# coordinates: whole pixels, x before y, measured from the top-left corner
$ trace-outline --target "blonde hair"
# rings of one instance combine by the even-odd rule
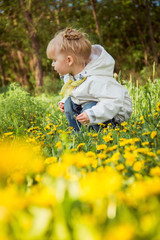
[[[91,55],[91,45],[90,41],[86,38],[86,34],[78,30],[70,28],[67,28],[57,33],[53,39],[49,42],[47,49],[47,54],[48,58],[52,59],[52,57],[56,48],[58,47],[58,50],[62,53],[68,53],[72,55],[76,63],[80,64],[84,64],[88,63],[90,55]]]

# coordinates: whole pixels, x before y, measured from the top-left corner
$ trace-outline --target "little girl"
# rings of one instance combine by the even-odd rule
[[[66,28],[65,30],[58,32],[55,36],[49,43],[47,49],[47,57],[53,60],[52,65],[54,68],[64,80],[64,85],[62,88],[61,93],[65,96],[58,104],[61,111],[65,113],[70,126],[76,131],[80,131],[81,124],[92,126],[92,128],[98,131],[100,126],[99,123],[104,123],[102,124],[105,128],[110,122],[114,127],[116,123],[120,124],[124,121],[128,120],[132,112],[132,105],[131,100],[126,89],[113,78],[113,73],[115,61],[105,50],[101,45],[91,45],[90,41],[86,38],[85,34],[77,30],[70,28]]]

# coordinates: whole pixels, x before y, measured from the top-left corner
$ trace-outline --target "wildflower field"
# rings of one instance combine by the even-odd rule
[[[129,82],[122,81],[128,89],[133,102],[133,113],[130,120],[113,129],[111,125],[99,132],[89,131],[86,126],[82,126],[81,132],[73,134],[66,121],[65,116],[57,109],[57,104],[60,99],[60,96],[48,96],[43,94],[37,97],[32,96],[20,87],[14,84],[0,94],[0,240],[7,240],[136,240],[160,240],[160,138],[160,97],[159,93],[160,85],[160,79],[148,80],[144,86],[138,86],[138,80],[135,87],[131,78]]]

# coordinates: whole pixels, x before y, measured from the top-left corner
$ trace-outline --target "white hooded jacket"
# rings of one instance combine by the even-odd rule
[[[71,98],[74,103],[82,106],[86,103],[91,102],[97,102],[96,105],[89,109],[85,110],[88,116],[90,121],[90,125],[94,125],[100,123],[102,123],[111,119],[114,118],[116,122],[120,123],[124,121],[128,120],[131,115],[132,111],[132,103],[128,93],[127,89],[117,82],[113,77],[113,73],[115,61],[105,50],[102,46],[98,45],[92,45],[91,61],[88,63],[81,73],[77,74],[72,79],[76,81],[86,77],[88,78],[85,81],[73,90],[72,89]],[[69,74],[64,76],[64,82],[67,82],[69,78]],[[66,100],[64,99],[61,101],[63,102]]]

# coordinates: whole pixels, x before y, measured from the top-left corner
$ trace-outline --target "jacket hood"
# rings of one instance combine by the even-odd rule
[[[113,73],[114,69],[115,61],[111,55],[100,45],[92,45],[91,56],[91,60],[85,67],[82,71],[82,72],[77,74],[77,75],[72,76],[73,80],[77,80],[82,79],[85,77],[92,76],[104,76],[113,77]],[[69,74],[65,74],[67,75],[60,77],[63,78],[65,83],[69,80]]]
[[[113,58],[102,46],[98,45],[92,45],[91,57],[91,61],[87,64],[83,71],[84,73],[85,71],[85,75],[89,76],[90,75],[103,75],[111,77],[113,77],[113,73],[114,69],[115,61]]]

